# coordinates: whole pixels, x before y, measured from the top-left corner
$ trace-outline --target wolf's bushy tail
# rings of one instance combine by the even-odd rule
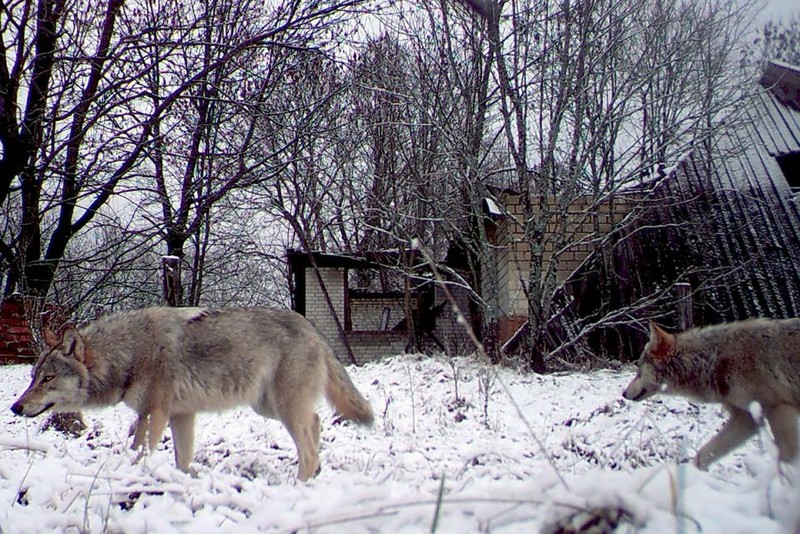
[[[334,407],[340,417],[351,420],[363,425],[372,425],[374,416],[371,406],[356,388],[343,366],[330,350],[325,358],[328,372],[328,379],[325,390],[326,398]]]

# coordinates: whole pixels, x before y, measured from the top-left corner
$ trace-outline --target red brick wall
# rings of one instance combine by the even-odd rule
[[[498,341],[500,345],[503,345],[513,337],[521,327],[527,323],[528,319],[527,317],[518,315],[512,315],[508,316],[504,316],[499,318],[497,322],[497,331]]]
[[[30,362],[38,355],[38,350],[25,314],[23,300],[20,295],[13,295],[0,303],[0,364]]]

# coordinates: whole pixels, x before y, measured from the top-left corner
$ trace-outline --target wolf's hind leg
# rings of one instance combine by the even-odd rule
[[[148,423],[148,414],[138,414],[137,419],[132,430],[131,435],[133,435],[133,441],[131,447],[132,450],[137,450],[143,446],[147,432]]]
[[[321,469],[321,465],[319,459],[320,442],[321,430],[321,424],[319,415],[313,412],[312,434],[311,439],[316,452],[317,461],[316,464],[317,466],[312,476],[316,476],[320,473]]]
[[[176,465],[180,470],[192,474],[189,465],[193,458],[194,440],[194,429],[195,413],[189,413],[187,414],[174,414],[170,416],[169,423],[173,439],[174,450]]]
[[[166,427],[169,416],[163,409],[157,409],[150,412],[149,416],[148,435],[148,444],[150,451],[154,451],[157,447]]]
[[[321,433],[321,426],[320,417],[315,412],[313,415],[314,424],[313,422],[313,435],[312,437],[313,441],[316,445],[317,450],[319,450],[319,446]]]
[[[796,458],[798,453],[798,409],[790,405],[782,404],[767,411],[766,415],[779,452],[779,460],[782,462],[789,462]]]
[[[297,448],[299,461],[298,476],[299,481],[305,481],[316,475],[320,468],[319,455],[319,445],[320,427],[319,416],[311,410],[295,407],[281,419],[294,441]]]
[[[695,463],[699,469],[705,470],[712,463],[725,455],[743,443],[757,432],[758,424],[747,411],[737,408],[730,408],[731,416],[720,431],[707,443],[701,448],[695,459]]]

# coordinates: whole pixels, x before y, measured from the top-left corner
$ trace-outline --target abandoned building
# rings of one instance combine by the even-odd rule
[[[286,254],[292,283],[292,307],[311,321],[331,344],[340,359],[360,364],[380,357],[409,351],[435,349],[450,353],[463,352],[467,339],[441,289],[437,286],[423,263],[413,255],[404,262],[401,255],[393,251],[372,252],[361,255],[332,254],[317,252],[310,253],[289,249]],[[466,295],[462,292],[456,292],[460,307],[467,309]]]
[[[496,193],[493,199],[486,199],[485,233],[487,237],[489,254],[483,266],[482,287],[483,298],[487,304],[488,320],[495,325],[498,344],[503,346],[522,330],[527,322],[528,303],[525,287],[529,274],[529,266],[532,259],[531,244],[525,239],[523,230],[519,222],[525,218],[521,195],[515,191],[504,190]],[[557,200],[553,197],[548,198],[546,233],[542,240],[541,260],[545,271],[554,262],[555,277],[557,284],[563,284],[579,269],[595,250],[598,236],[605,236],[628,215],[632,208],[635,196],[619,195],[596,204],[587,196],[578,196],[562,209],[554,208]],[[561,247],[555,238],[557,234],[566,242]]]
[[[573,235],[570,243],[559,249],[554,313],[544,342],[550,350],[566,342],[583,347],[586,353],[629,359],[638,355],[645,340],[644,320],[654,317],[667,327],[676,327],[674,286],[691,287],[691,309],[696,325],[758,317],[800,317],[800,104],[800,67],[774,62],[767,65],[759,82],[759,93],[743,112],[748,120],[690,152],[649,191],[594,203],[579,197],[546,226],[565,224]],[[310,319],[330,341],[341,359],[360,363],[398,352],[433,349],[454,354],[472,350],[463,326],[423,261],[391,250],[347,255],[287,250],[293,308]],[[502,191],[485,199],[485,232],[490,252],[482,265],[481,299],[487,304],[484,318],[471,315],[478,311],[466,290],[453,290],[460,311],[472,313],[461,321],[489,325],[498,344],[509,348],[525,329],[528,311],[525,287],[533,254],[515,222],[522,214],[521,197],[512,191]],[[35,355],[34,339],[16,295],[2,301],[3,329],[0,333],[0,359],[10,361],[28,360]],[[541,260],[547,265],[556,249],[544,247]]]
[[[800,316],[800,216],[795,195],[800,193],[800,68],[776,62],[768,64],[759,83],[759,93],[748,108],[742,125],[689,152],[654,188],[590,205],[590,200],[578,198],[547,227],[562,223],[570,227],[571,243],[559,251],[555,318],[547,324],[549,351],[580,334],[579,344],[589,353],[625,359],[636,358],[645,340],[645,320],[653,317],[668,327],[677,327],[674,287],[690,287],[690,309],[696,325],[760,316],[783,317]],[[337,346],[337,353],[347,354],[340,339],[347,338],[352,348],[352,360],[360,361],[409,349],[413,344],[407,318],[426,325],[413,334],[442,349],[451,338],[463,343],[463,332],[429,279],[418,276],[412,292],[375,290],[359,286],[352,272],[398,265],[397,259],[358,257],[313,253],[314,263],[306,252],[288,251],[295,308],[313,321]],[[493,323],[499,343],[510,342],[524,330],[527,319],[527,299],[524,288],[531,259],[530,245],[521,238],[516,220],[523,214],[519,194],[503,191],[485,201],[486,236],[492,252],[483,266],[482,298],[489,304],[485,325]],[[546,265],[555,251],[545,245],[541,258]],[[330,304],[325,302],[319,280],[328,288]],[[607,316],[625,316],[604,323]]]
[[[767,64],[755,99],[744,110],[742,125],[716,137],[710,146],[696,148],[649,193],[644,210],[610,240],[604,251],[606,262],[599,255],[588,259],[570,278],[561,295],[563,324],[578,324],[583,330],[594,321],[598,323],[585,340],[591,350],[635,359],[645,342],[643,319],[654,318],[669,327],[678,327],[673,289],[677,282],[691,286],[691,313],[696,326],[756,317],[786,318],[800,316],[800,213],[797,194],[800,190],[800,67],[775,62]],[[610,311],[630,309],[632,322],[603,325],[598,320]],[[645,305],[638,306],[647,295],[655,297]]]

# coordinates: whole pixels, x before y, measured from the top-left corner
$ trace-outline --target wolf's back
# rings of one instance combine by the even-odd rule
[[[761,318],[721,324],[693,329],[677,334],[681,345],[695,351],[702,352],[715,348],[722,350],[728,357],[741,358],[751,358],[763,362],[771,360],[779,364],[788,363],[792,360],[800,361],[792,356],[800,351],[800,318],[775,320]]]
[[[800,318],[775,320],[762,318],[722,324],[690,330],[678,336],[687,353],[694,356],[693,361],[715,363],[714,376],[732,383],[737,383],[745,390],[766,392],[770,395],[776,392],[800,405]],[[714,358],[706,358],[710,354],[715,354]]]
[[[793,371],[800,374],[800,318],[774,320],[770,319],[756,319],[726,324],[728,330],[724,331],[727,348],[730,352],[740,358],[750,358],[762,365],[778,368],[787,371]]]
[[[104,316],[81,328],[81,332],[97,347],[101,354],[114,353],[115,357],[121,355],[128,355],[133,359],[148,351],[155,351],[162,354],[167,350],[171,358],[179,348],[180,338],[186,323],[202,315],[203,310],[198,308],[180,308],[152,307],[132,310]]]
[[[767,367],[780,369],[781,371],[779,379],[791,393],[796,407],[800,408],[800,318],[776,320],[778,332],[771,358],[773,361],[766,362]]]

